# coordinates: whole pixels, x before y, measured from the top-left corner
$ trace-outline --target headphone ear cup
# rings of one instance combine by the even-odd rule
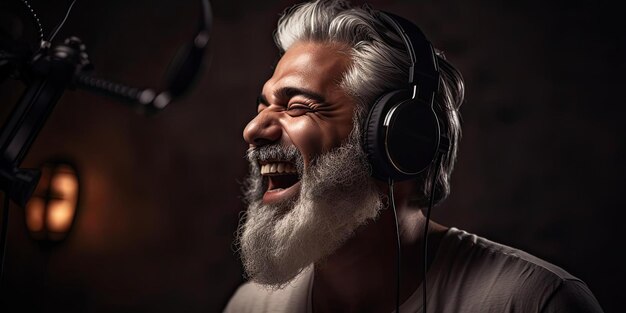
[[[385,117],[387,126],[385,128],[385,147],[387,159],[391,164],[397,174],[396,179],[411,178],[416,176],[429,167],[435,158],[438,149],[440,138],[440,130],[438,120],[431,106],[421,100],[415,99],[405,101],[390,109]]]
[[[382,180],[387,180],[393,171],[393,169],[387,158],[384,144],[385,140],[385,136],[383,124],[384,118],[391,107],[400,100],[408,98],[408,92],[401,90],[396,90],[384,94],[379,97],[370,108],[369,113],[365,121],[363,136],[363,148],[368,158],[369,163],[372,168],[372,177]]]
[[[414,178],[431,164],[435,156],[439,143],[439,123],[430,105],[416,99],[410,100],[409,92],[405,90],[397,90],[382,95],[372,106],[364,125],[363,146],[372,169],[372,177],[382,180],[391,178],[397,181]]]

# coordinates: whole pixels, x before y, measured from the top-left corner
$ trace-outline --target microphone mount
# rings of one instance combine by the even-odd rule
[[[0,189],[18,205],[24,207],[38,183],[40,172],[35,169],[22,169],[20,166],[28,151],[58,101],[67,89],[79,89],[113,98],[129,105],[139,113],[149,116],[161,111],[174,100],[185,94],[193,83],[203,64],[203,58],[209,41],[212,22],[212,11],[208,0],[201,0],[202,10],[198,30],[192,40],[182,48],[172,62],[166,78],[166,89],[158,92],[148,88],[138,88],[115,82],[93,75],[93,66],[87,53],[87,48],[78,37],[71,36],[58,45],[42,40],[39,50],[31,57],[15,46],[0,46],[0,84],[5,77],[14,77],[26,83],[26,88],[2,129],[0,136]],[[53,34],[58,32],[59,25]]]

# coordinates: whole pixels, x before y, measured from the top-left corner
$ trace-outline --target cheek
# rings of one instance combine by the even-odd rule
[[[289,122],[286,130],[293,143],[302,153],[306,161],[309,157],[314,156],[320,152],[323,148],[323,141],[322,143],[323,134],[318,124],[306,117],[301,117]]]
[[[349,136],[352,129],[352,118],[354,106],[341,105],[343,106],[330,107],[315,113],[297,117],[281,117],[280,123],[288,140],[298,148],[303,155],[305,163],[311,158],[340,146]],[[345,103],[348,101],[343,101],[340,103]]]

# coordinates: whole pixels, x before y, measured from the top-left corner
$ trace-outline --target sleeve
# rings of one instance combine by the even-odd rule
[[[540,313],[603,313],[603,311],[596,299],[585,283],[579,280],[564,280],[547,301]]]

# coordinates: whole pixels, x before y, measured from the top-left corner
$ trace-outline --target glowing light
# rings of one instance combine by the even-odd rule
[[[65,232],[69,230],[74,214],[74,206],[72,206],[70,202],[63,200],[52,200],[48,203],[47,228],[49,231],[58,232]]]
[[[26,206],[26,224],[34,239],[60,240],[64,238],[71,228],[73,223],[78,203],[79,183],[75,169],[71,166],[65,163],[47,163],[42,168],[42,176],[33,196]]]
[[[26,210],[26,221],[28,229],[32,232],[40,232],[44,230],[44,222],[45,206],[45,202],[40,198],[33,198],[27,203]]]

